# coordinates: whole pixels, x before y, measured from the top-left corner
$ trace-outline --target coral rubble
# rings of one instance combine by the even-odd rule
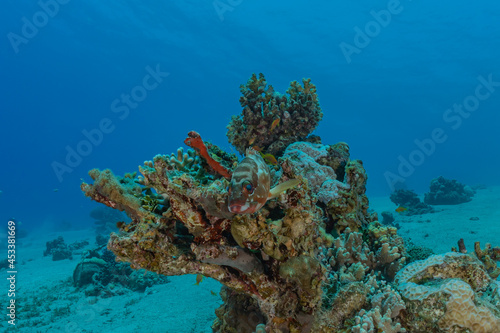
[[[232,214],[228,208],[228,179],[235,167],[234,158],[213,145],[205,143],[196,132],[191,132],[185,142],[196,150],[186,154],[181,150],[171,155],[157,155],[138,169],[143,176],[135,177],[114,175],[110,170],[90,170],[93,184],[82,183],[81,188],[88,197],[127,214],[132,222],[118,224],[119,231],[112,234],[107,246],[120,261],[127,262],[135,269],[142,269],[164,275],[200,274],[217,280],[225,285],[221,292],[224,303],[216,312],[217,318],[213,325],[214,332],[272,332],[276,333],[313,332],[414,332],[411,325],[418,324],[408,316],[409,308],[417,306],[402,286],[403,281],[414,282],[408,275],[397,275],[407,262],[408,252],[395,227],[379,224],[377,215],[370,212],[366,189],[367,175],[360,160],[350,160],[348,144],[342,142],[332,145],[323,145],[317,137],[304,142],[322,117],[315,88],[309,80],[303,80],[304,87],[292,82],[288,97],[277,94],[262,76],[254,75],[242,89],[243,116],[232,118],[228,134],[230,142],[241,152],[254,144],[279,156],[275,168],[269,168],[271,185],[275,186],[291,179],[299,179],[301,183],[268,202],[254,214]],[[482,274],[478,282],[490,281],[488,274]],[[431,311],[434,304],[429,303],[419,311]],[[493,260],[492,253],[488,248],[481,253]],[[395,276],[399,290],[393,287]],[[449,318],[457,313],[449,310]],[[444,325],[454,325],[451,320]]]
[[[472,188],[461,183],[456,180],[450,180],[441,176],[432,180],[430,186],[430,190],[427,194],[425,192],[424,201],[426,204],[435,205],[453,205],[471,201],[472,197],[474,196],[475,192]]]

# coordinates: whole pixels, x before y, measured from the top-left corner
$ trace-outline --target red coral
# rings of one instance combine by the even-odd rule
[[[194,131],[188,132],[188,138],[185,139],[184,143],[190,147],[196,150],[206,161],[211,168],[219,174],[229,180],[231,179],[231,173],[224,167],[218,162],[213,159],[209,154],[205,144],[198,133]]]

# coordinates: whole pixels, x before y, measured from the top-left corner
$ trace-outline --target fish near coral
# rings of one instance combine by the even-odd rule
[[[267,153],[268,154],[263,154],[261,153],[262,158],[266,161],[265,162],[274,166],[275,166],[279,163],[278,162],[275,156],[271,154]]]
[[[408,209],[405,207],[399,206],[401,207],[396,208],[396,209],[395,211],[399,213],[402,213],[406,211]]]
[[[271,123],[270,132],[270,133],[278,126],[280,122],[280,118],[279,117],[277,118]]]
[[[270,172],[269,168],[259,153],[252,148],[248,148],[246,152],[246,156],[238,165],[233,173],[228,191],[229,195],[228,204],[228,208],[230,212],[238,214],[250,214],[255,212],[262,208],[267,201],[278,196],[281,193],[295,186],[300,182],[296,179],[292,179],[280,184],[272,189],[270,189]]]
[[[196,279],[196,283],[194,285],[198,286],[203,280],[204,276],[201,274],[197,274]]]

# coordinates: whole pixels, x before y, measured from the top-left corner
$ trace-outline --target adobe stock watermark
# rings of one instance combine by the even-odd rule
[[[89,156],[93,151],[97,147],[103,142],[105,136],[113,132],[116,128],[116,122],[110,117],[104,117],[92,129],[83,129],[81,133],[83,137],[76,145],[72,146],[68,145],[65,147],[66,155],[63,161],[52,161],[51,166],[59,182],[63,182],[63,177],[66,173],[70,173],[81,164],[84,158]],[[148,66],[145,69],[147,73],[143,78],[141,83],[132,88],[129,93],[122,93],[119,98],[114,99],[111,103],[110,110],[114,114],[122,121],[128,118],[132,110],[137,108],[141,102],[145,100],[150,92],[157,88],[169,74],[160,70],[160,66],[158,63],[155,68]]]
[[[218,16],[220,21],[224,21],[224,16],[226,12],[231,12],[244,1],[242,0],[214,0],[212,4]]]
[[[429,136],[421,140],[417,139],[413,140],[416,147],[405,157],[399,154],[398,158],[399,164],[397,168],[397,172],[386,171],[384,174],[385,179],[391,191],[395,191],[395,185],[399,183],[404,183],[408,177],[413,175],[417,167],[421,166],[430,156],[434,154],[438,145],[444,143],[448,138],[445,128],[437,127],[432,130]],[[481,76],[477,77],[478,84],[476,86],[473,93],[465,97],[461,103],[456,103],[450,108],[444,111],[442,117],[443,121],[454,131],[458,130],[462,125],[463,121],[471,116],[471,114],[479,109],[481,103],[489,98],[495,92],[497,87],[500,87],[500,81],[493,81],[493,74],[489,74],[487,77]]]
[[[21,19],[22,25],[19,33],[8,32],[7,37],[16,55],[20,51],[19,47],[23,44],[28,44],[29,41],[36,37],[40,29],[46,26],[51,18],[54,18],[59,12],[61,5],[69,4],[70,0],[41,0],[36,3],[41,9],[37,11],[29,18],[24,15]]]
[[[392,21],[393,16],[398,15],[402,12],[404,8],[399,0],[389,0],[385,9],[379,10],[380,11],[372,10],[371,9],[370,14],[373,19],[366,23],[363,28],[356,26],[353,29],[355,33],[352,44],[345,42],[341,42],[339,45],[341,51],[347,63],[351,64],[353,54],[360,54],[362,50],[366,48],[371,42],[375,38],[381,33],[382,29],[387,27]]]

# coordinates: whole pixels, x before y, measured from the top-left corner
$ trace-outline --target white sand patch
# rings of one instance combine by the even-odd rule
[[[196,287],[196,275],[190,275],[169,277],[170,283],[154,286],[141,293],[127,290],[126,294],[109,298],[86,297],[82,290],[73,287],[72,280],[73,271],[80,259],[80,255],[74,255],[73,260],[52,261],[50,256],[44,257],[43,252],[46,247],[46,242],[62,236],[67,244],[77,241],[86,240],[91,244],[86,248],[95,248],[95,235],[93,229],[46,234],[33,234],[19,240],[17,250],[19,262],[17,263],[16,300],[18,307],[16,325],[19,332],[83,332],[88,333],[95,332],[160,332],[164,333],[195,332],[212,332],[211,326],[215,316],[215,310],[222,302],[219,295],[221,284],[207,277]],[[12,328],[5,319],[1,321],[0,328]],[[2,279],[1,287],[7,290],[8,286],[6,279]],[[7,275],[6,270],[2,269],[0,274]],[[6,297],[2,296],[2,304],[5,304]]]

